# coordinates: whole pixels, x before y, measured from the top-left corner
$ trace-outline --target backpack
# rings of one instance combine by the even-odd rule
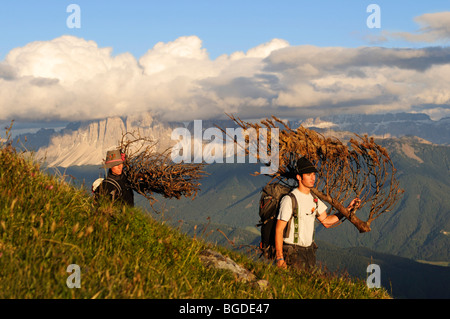
[[[281,199],[286,195],[290,196],[292,200],[292,206],[295,213],[297,206],[297,201],[294,194],[291,193],[292,188],[278,183],[267,184],[262,190],[262,193],[260,199],[259,211],[260,221],[257,227],[261,226],[261,240],[260,245],[261,255],[263,255],[269,260],[275,258],[275,231],[280,205]]]
[[[275,250],[275,232],[277,220],[279,212],[281,199],[286,195],[290,197],[292,201],[293,214],[292,214],[291,219],[294,219],[294,241],[299,238],[298,229],[298,203],[295,197],[296,196],[290,192],[295,188],[288,187],[278,183],[274,183],[268,184],[262,189],[262,194],[260,198],[259,214],[260,218],[260,223],[256,226],[261,226],[261,240],[260,245],[261,255],[264,255],[267,259],[271,260],[275,258],[276,251]],[[289,220],[284,231],[283,237],[286,238],[289,234],[291,223]],[[316,204],[315,212],[318,208],[318,198],[312,193],[311,193]]]
[[[120,185],[114,180],[110,178],[98,178],[93,182],[92,187],[92,192],[94,195],[94,199],[98,199],[100,192],[102,189],[101,185],[103,185],[110,184],[114,186],[113,192],[109,192],[112,197],[112,199],[115,199],[121,197],[122,193],[122,189]]]

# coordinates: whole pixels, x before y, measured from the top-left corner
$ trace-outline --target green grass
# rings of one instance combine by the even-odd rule
[[[368,289],[364,281],[326,274],[320,271],[309,273],[292,270],[282,270],[263,262],[256,262],[241,254],[208,244],[200,239],[194,239],[165,224],[155,220],[148,214],[137,208],[117,207],[108,202],[94,204],[90,194],[81,188],[69,184],[56,176],[42,172],[38,164],[2,144],[0,152],[0,298],[82,298],[193,298],[254,299],[283,298],[391,298],[384,289]],[[258,279],[266,279],[269,283],[268,289],[262,289],[256,284],[239,282],[229,271],[207,268],[200,262],[199,253],[206,248],[213,248],[230,257],[254,273]],[[78,264],[81,269],[81,288],[69,289],[65,282],[71,274],[66,271],[69,264]]]

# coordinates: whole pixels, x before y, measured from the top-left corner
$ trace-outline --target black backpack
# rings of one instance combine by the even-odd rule
[[[298,204],[294,194],[290,192],[295,189],[278,183],[272,183],[267,185],[263,188],[260,200],[259,214],[260,216],[260,223],[256,226],[261,226],[261,241],[260,245],[261,255],[263,255],[270,260],[274,259],[276,254],[275,247],[275,234],[277,219],[279,212],[281,199],[287,195],[291,198],[292,202],[293,213],[291,219],[293,218],[297,228],[294,227],[294,239],[298,237]],[[285,226],[283,237],[286,238],[290,232],[289,228],[291,224],[290,219],[286,227]],[[318,200],[317,196],[311,193],[316,204],[315,211],[318,209]]]
[[[113,186],[112,190],[109,195],[110,195],[113,200],[118,198],[122,196],[122,189],[118,182],[112,179],[107,177],[108,178],[99,178],[94,181],[92,185],[92,192],[94,195],[94,200],[98,200],[99,196],[102,195],[106,195],[105,193],[106,187],[107,189],[107,184],[111,184]]]
[[[297,205],[297,201],[294,194],[290,193],[293,188],[277,183],[269,183],[262,190],[259,209],[260,222],[257,226],[261,226],[261,240],[260,245],[261,255],[264,255],[267,259],[271,260],[275,258],[275,231],[281,200],[285,195],[291,196],[293,211],[296,212]],[[285,233],[286,235],[286,228]]]

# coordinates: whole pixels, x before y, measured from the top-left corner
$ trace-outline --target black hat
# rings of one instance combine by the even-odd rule
[[[317,170],[314,166],[309,160],[304,157],[301,157],[297,162],[297,174],[302,175],[300,174],[314,173],[312,172],[316,173],[317,171]]]

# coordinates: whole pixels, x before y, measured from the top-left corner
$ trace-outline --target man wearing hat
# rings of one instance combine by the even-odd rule
[[[125,154],[122,154],[118,149],[116,150],[108,151],[106,155],[106,159],[103,167],[109,170],[108,171],[107,178],[103,180],[103,181],[99,187],[99,194],[109,196],[112,201],[134,206],[134,195],[133,190],[128,181],[127,177],[123,171],[123,165],[125,158]]]
[[[297,201],[297,212],[294,214],[292,204],[292,199],[288,196],[283,197],[280,204],[280,210],[276,226],[275,237],[276,258],[277,266],[285,268],[288,265],[304,269],[311,269],[315,267],[317,246],[314,241],[314,223],[316,218],[324,227],[328,228],[334,225],[344,217],[341,213],[330,215],[326,213],[327,207],[322,201],[312,194],[311,189],[315,184],[317,170],[311,162],[303,156],[297,163],[296,178],[299,186],[292,191]],[[358,204],[359,199],[354,199],[348,207],[349,209]],[[294,215],[298,216],[295,218],[290,218]],[[285,235],[285,227],[287,227],[287,231]]]

